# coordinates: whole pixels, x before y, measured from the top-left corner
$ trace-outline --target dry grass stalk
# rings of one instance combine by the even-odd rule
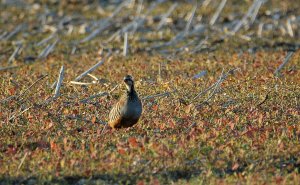
[[[124,37],[124,41],[123,52],[123,56],[126,57],[128,52],[128,32],[125,32]]]
[[[91,100],[95,98],[96,98],[108,95],[110,93],[105,92],[102,92],[98,93],[87,98],[80,100],[81,103],[86,103]]]
[[[247,12],[243,17],[236,25],[231,32],[231,34],[234,34],[238,32],[243,25],[248,27],[253,23],[260,8],[264,1],[265,0],[255,0],[249,8]],[[251,20],[251,22],[247,19],[250,18]]]
[[[9,64],[11,64],[19,54],[22,50],[22,43],[20,44],[18,44],[13,53],[10,57],[8,61]]]
[[[225,5],[227,1],[228,0],[222,0],[222,1],[219,5],[216,12],[215,13],[212,17],[209,23],[211,27],[212,26],[213,26],[217,20],[220,14],[225,6]]]
[[[47,57],[54,49],[54,48],[58,41],[58,39],[56,39],[52,44],[48,44],[43,51],[39,54],[38,58],[43,59]]]
[[[80,80],[88,74],[95,70],[96,68],[102,65],[105,61],[105,60],[111,56],[111,52],[109,52],[105,57],[93,66],[86,71],[81,74],[75,78],[74,82],[75,80],[75,82]]]
[[[16,68],[20,67],[18,66],[7,66],[5,67],[0,67],[0,71],[4,71]]]
[[[276,69],[274,73],[276,77],[277,76],[280,76],[280,72],[284,66],[288,63],[295,52],[293,51],[290,52],[289,51],[285,58],[282,64]]]
[[[60,71],[57,82],[53,98],[57,98],[60,94],[60,89],[63,81],[64,75],[64,66],[62,66],[60,70]]]
[[[146,96],[140,99],[145,100],[146,100],[159,97],[163,97],[168,96],[177,91],[175,89],[174,91],[162,93],[154,95],[153,95]]]
[[[156,26],[156,30],[160,30],[165,23],[167,19],[175,9],[178,5],[178,3],[173,3],[171,7],[168,9],[167,13],[164,14],[161,19],[157,27]]]
[[[44,79],[44,78],[48,76],[49,75],[44,75],[39,78],[27,88],[21,93],[16,97],[16,99],[20,98],[22,96],[26,93],[36,84],[40,81]]]

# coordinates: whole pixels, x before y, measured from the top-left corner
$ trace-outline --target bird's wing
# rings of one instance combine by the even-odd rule
[[[111,122],[118,119],[121,115],[121,107],[119,102],[117,102],[114,106],[110,112],[109,117],[109,121]]]
[[[119,100],[114,106],[110,112],[109,117],[109,122],[114,122],[116,120],[120,119],[122,116],[122,109],[124,106],[125,102],[125,98],[123,95]]]

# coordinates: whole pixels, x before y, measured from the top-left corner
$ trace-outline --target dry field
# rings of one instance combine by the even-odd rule
[[[206,0],[197,2],[187,1],[145,1],[137,0],[117,1],[63,1],[51,0],[35,1],[1,0],[0,5],[0,184],[199,184],[296,184],[300,182],[300,49],[300,5],[297,0],[286,1],[272,0]],[[125,74],[132,74],[136,82],[136,88],[143,102],[143,114],[138,124],[131,128],[114,131],[107,126],[109,110],[126,88],[121,83]]]

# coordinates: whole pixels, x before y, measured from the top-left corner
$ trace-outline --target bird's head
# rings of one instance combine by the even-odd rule
[[[134,82],[132,76],[130,75],[126,75],[124,78],[124,82],[128,91],[129,91],[133,90],[134,86]]]

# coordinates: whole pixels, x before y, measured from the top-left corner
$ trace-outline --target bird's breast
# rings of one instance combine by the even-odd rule
[[[123,112],[124,117],[129,118],[138,119],[140,116],[142,112],[142,105],[140,101],[128,101],[124,107]]]

